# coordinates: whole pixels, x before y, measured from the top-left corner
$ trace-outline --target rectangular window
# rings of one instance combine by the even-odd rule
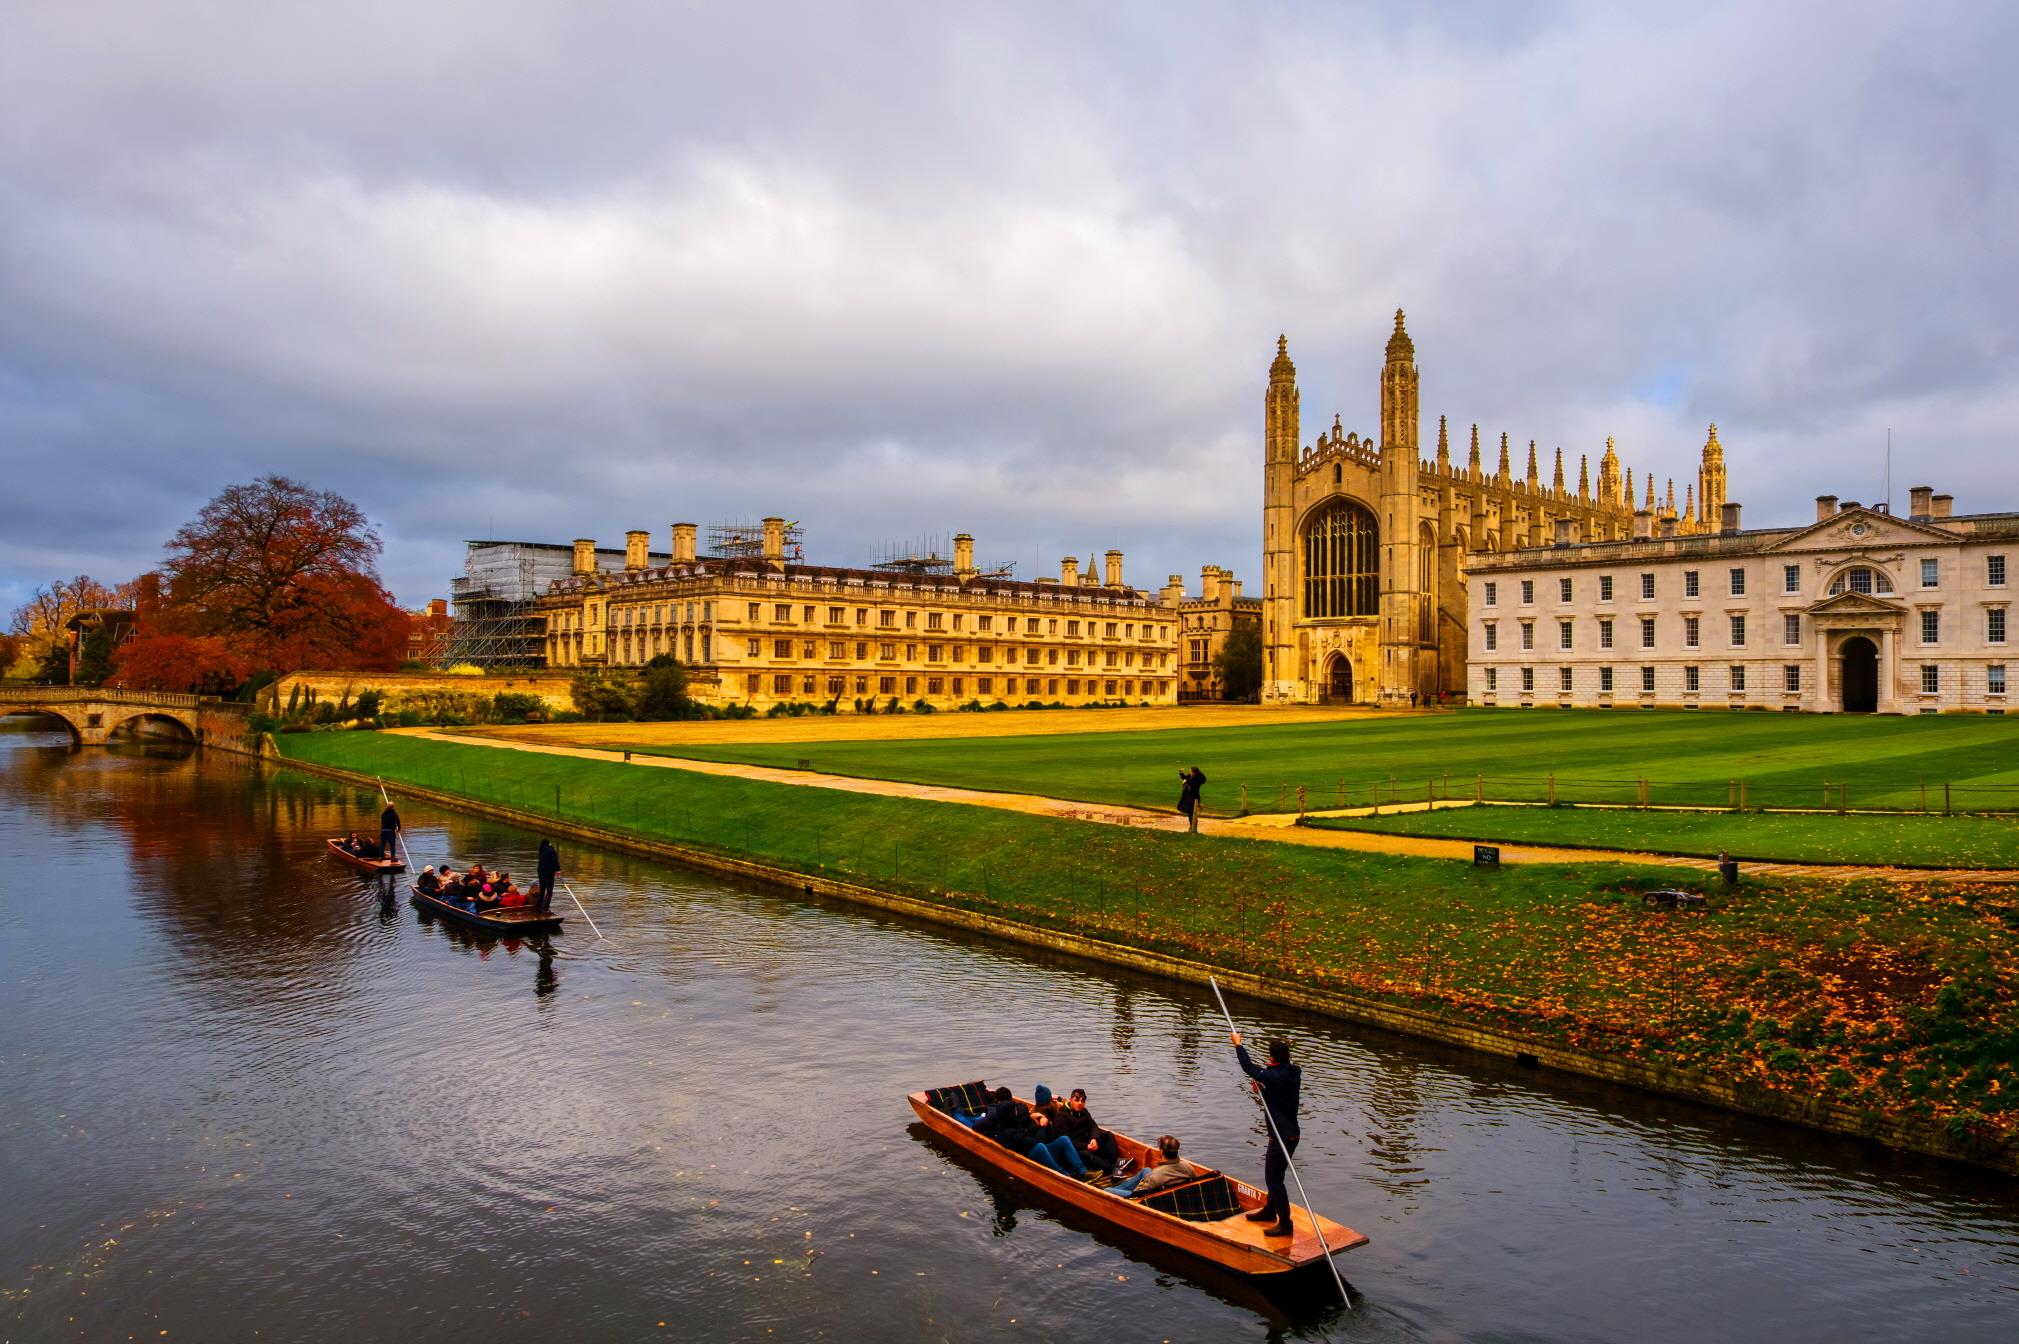
[[[1497,651],[1497,628],[1494,623],[1489,622],[1484,625],[1484,646],[1487,652]]]
[[[750,601],[747,605],[747,618],[752,621],[760,620],[761,607],[759,603]]]
[[[846,644],[841,641],[828,641],[828,658],[833,659],[841,659],[846,657]]]
[[[1560,649],[1569,650],[1573,648],[1573,634],[1574,622],[1567,620],[1559,622]]]
[[[885,609],[878,612],[878,624],[880,628],[888,629],[896,627],[896,611]]]
[[[1684,669],[1685,690],[1689,692],[1697,692],[1700,688],[1700,669],[1694,665],[1687,665]]]
[[[1700,643],[1700,618],[1693,615],[1684,618],[1684,646],[1690,648],[1697,648]]]
[[[938,695],[943,694],[943,679],[939,677],[928,677],[927,682],[927,695]]]
[[[907,696],[916,695],[918,688],[918,678],[915,676],[908,676],[904,678],[904,692]]]
[[[1640,669],[1641,677],[1641,691],[1649,693],[1655,691],[1655,669],[1651,666],[1644,666]]]
[[[1730,625],[1731,645],[1735,648],[1742,648],[1746,646],[1747,639],[1746,618],[1744,614],[1735,614],[1730,617]]]
[[[789,639],[776,639],[774,643],[773,656],[779,658],[790,658],[793,653],[793,641]]]
[[[1730,689],[1734,692],[1744,692],[1746,688],[1746,668],[1742,665],[1732,665],[1729,669]]]
[[[828,607],[827,622],[831,624],[843,624],[845,620],[845,609],[837,606]]]
[[[855,611],[855,625],[859,627],[866,625],[868,622],[869,611],[865,608],[857,608]]]
[[[1799,614],[1789,614],[1784,616],[1784,643],[1788,645],[1798,645],[1801,641],[1801,618]]]
[[[1801,688],[1801,667],[1796,664],[1784,665],[1784,692],[1799,692]]]
[[[878,659],[888,661],[896,660],[896,647],[894,643],[884,642],[878,645]]]
[[[854,656],[856,660],[866,660],[868,655],[868,644],[865,642],[857,642],[854,646]]]
[[[1741,568],[1732,568],[1729,572],[1729,590],[1731,595],[1736,596],[1744,595],[1746,591],[1746,571]]]
[[[1533,667],[1523,667],[1521,671],[1522,691],[1527,692],[1533,692]]]
[[[1993,695],[2005,695],[2005,666],[2001,664],[1987,666],[1987,693]]]
[[[1567,693],[1573,690],[1573,669],[1566,666],[1559,669],[1560,690]]]
[[[1568,577],[1559,579],[1559,601],[1567,603],[1572,601],[1572,580]]]
[[[977,689],[979,694],[993,694],[993,677],[977,678]]]
[[[1920,642],[1925,645],[1939,643],[1939,612],[1935,610],[1922,610],[1920,614]]]
[[[792,609],[790,603],[776,603],[774,607],[773,621],[777,623],[790,623]]]
[[[1999,644],[2006,642],[2006,610],[2002,608],[1994,608],[1987,611],[1986,639],[1988,643]]]
[[[935,611],[927,614],[927,629],[932,630],[939,630],[944,628],[943,621],[943,614]]]
[[[927,662],[939,662],[943,661],[944,646],[937,644],[927,645]]]
[[[761,655],[761,640],[756,638],[751,638],[747,640],[747,656],[753,657],[757,657]]]
[[[879,692],[886,695],[894,693],[896,681],[895,677],[889,676],[879,677]]]
[[[984,614],[977,617],[977,627],[979,631],[988,632],[993,629],[993,616]]]
[[[1490,692],[1497,689],[1497,669],[1490,667],[1485,670],[1485,689]]]
[[[1640,619],[1641,648],[1651,649],[1655,647],[1655,635],[1656,623],[1654,617],[1644,617]]]
[[[1939,665],[1920,665],[1920,689],[1923,694],[1935,694],[1939,692]]]
[[[1613,676],[1614,670],[1610,665],[1600,667],[1600,692],[1610,692],[1614,689],[1613,682]]]
[[[1613,601],[1613,575],[1602,575],[1599,580],[1600,586],[1600,601]]]
[[[2006,581],[2005,556],[2001,554],[1987,556],[1986,564],[1986,580],[1988,586],[2004,586]]]
[[[789,695],[791,690],[791,678],[789,674],[776,674],[773,680],[773,689],[775,695]]]
[[[1603,649],[1609,649],[1613,647],[1613,619],[1607,618],[1599,620],[1599,646]]]
[[[1521,580],[1521,602],[1525,605],[1532,604],[1534,600],[1534,580]]]
[[[1645,572],[1640,575],[1640,595],[1643,600],[1651,600],[1655,595],[1655,575],[1650,572]]]
[[[1533,623],[1524,621],[1521,625],[1521,648],[1525,651],[1534,649],[1533,630]]]
[[[1800,592],[1800,568],[1798,564],[1786,564],[1783,568],[1784,592],[1792,594]]]
[[[905,627],[908,629],[916,629],[918,613],[914,611],[905,611]]]
[[[1484,605],[1489,606],[1497,605],[1497,581],[1485,581],[1484,586]]]
[[[867,694],[868,688],[868,677],[864,676],[856,676],[854,679],[854,693],[859,696]]]
[[[1925,558],[1920,561],[1921,588],[1933,588],[1939,585],[1939,561],[1934,558]]]
[[[1684,597],[1689,598],[1696,598],[1700,595],[1699,572],[1694,570],[1684,572]]]
[[[802,606],[802,620],[806,623],[813,623],[816,616],[816,608],[810,604]],[[812,688],[810,684],[805,688],[810,692]]]

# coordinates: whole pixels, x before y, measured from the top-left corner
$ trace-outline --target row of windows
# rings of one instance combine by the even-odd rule
[[[820,686],[830,698],[846,695],[920,695],[934,696],[951,695],[957,697],[969,694],[965,677],[911,676],[849,676],[781,673],[771,675],[771,693],[775,696],[816,695]],[[1132,698],[1138,694],[1138,684],[1134,679],[1108,680],[1066,678],[1064,694]],[[1004,695],[1060,695],[1060,679],[1020,678],[1004,678]],[[996,677],[973,678],[973,695],[995,696]],[[754,695],[764,691],[764,675],[748,674],[745,680],[746,692]],[[1154,682],[1141,682],[1141,694],[1148,696],[1162,693]]]
[[[1845,592],[1890,594],[1894,591],[1890,579],[1884,572],[1860,566],[1839,575],[1829,587],[1831,596]],[[2001,587],[2006,583],[2005,555],[1986,556],[1986,586]],[[1920,561],[1921,588],[1927,589],[1940,586],[1940,559],[1926,557]],[[1747,569],[1734,566],[1727,571],[1726,592],[1733,597],[1747,594]],[[1801,567],[1797,564],[1782,565],[1782,592],[1792,594],[1801,592]],[[1702,597],[1702,572],[1695,569],[1682,571],[1684,598]],[[1646,570],[1638,574],[1639,598],[1650,601],[1655,597],[1656,573]],[[1615,597],[1615,575],[1598,575],[1599,601],[1612,601]],[[1573,578],[1560,576],[1556,581],[1559,603],[1574,601]],[[1519,580],[1520,604],[1534,605],[1537,580]],[[1498,606],[1499,581],[1484,581],[1484,606]]]
[[[1941,690],[1941,669],[1939,665],[1926,664],[1919,667],[1919,683],[1922,694],[1939,694]],[[2006,668],[2001,663],[1986,667],[1986,694],[2002,696],[2006,693]],[[1801,688],[1801,665],[1789,664],[1782,667],[1782,689],[1787,692],[1799,692]],[[1726,670],[1729,691],[1740,692],[1747,690],[1747,666],[1732,665]],[[1695,665],[1684,665],[1684,691],[1697,692],[1702,689],[1701,669]],[[1615,688],[1615,669],[1609,665],[1598,668],[1600,692],[1612,692]],[[1642,665],[1639,669],[1640,691],[1654,692],[1656,668]],[[1535,688],[1536,668],[1518,668],[1521,691],[1532,692]],[[1573,667],[1558,667],[1558,688],[1565,693],[1573,690]],[[1490,692],[1498,691],[1498,668],[1488,667],[1484,669],[1485,689]]]
[[[877,642],[874,647],[877,660],[897,661],[901,646],[903,661],[918,662],[923,648],[925,662],[967,662],[970,649],[965,645]],[[1137,666],[1138,654],[1136,650],[1101,650],[1064,649],[1063,665],[1077,668],[1084,661],[1089,668],[1099,663],[1109,668]],[[1007,647],[1000,650],[1002,664],[1011,665],[1022,663],[1060,665],[1062,650]],[[779,659],[820,657],[820,641],[778,638],[771,641],[770,656]],[[853,657],[857,662],[870,659],[871,642],[825,641],[826,659],[837,660]],[[998,650],[991,646],[975,646],[973,662],[986,664],[997,661]],[[1143,668],[1162,668],[1170,655],[1144,651],[1140,656]],[[754,636],[746,639],[746,657],[765,657],[765,640]]]
[[[965,630],[967,613],[955,612],[874,609],[875,629],[919,629],[921,615],[925,631]],[[1063,636],[1069,638],[1136,639],[1138,623],[1065,618]],[[772,603],[771,624],[817,624],[822,609],[814,604],[800,604],[796,623],[793,603]],[[1060,636],[1060,617],[1022,617],[1021,633]],[[839,606],[825,607],[825,623],[830,626],[850,624],[850,608]],[[973,631],[992,634],[997,628],[994,614],[974,614]],[[852,625],[867,628],[871,623],[872,607],[852,608]],[[746,603],[747,620],[763,622],[763,602]],[[1003,616],[1001,634],[1019,633],[1018,616]],[[1159,627],[1154,622],[1142,622],[1142,639],[1155,641]]]
[[[2007,642],[2007,612],[2002,607],[1986,610],[1985,643],[2000,644]],[[1940,611],[1925,610],[1920,613],[1920,643],[1925,646],[1941,643]],[[1748,647],[1748,622],[1745,614],[1729,615],[1729,647]],[[1701,647],[1702,617],[1682,616],[1684,648]],[[1784,644],[1799,645],[1802,638],[1801,617],[1798,613],[1783,616]],[[1641,648],[1656,648],[1657,617],[1638,617]],[[1558,620],[1558,649],[1575,649],[1575,620]],[[1613,618],[1597,618],[1599,649],[1615,648]],[[1534,621],[1519,622],[1520,648],[1528,652],[1534,649]],[[1497,622],[1483,623],[1485,651],[1498,650]]]

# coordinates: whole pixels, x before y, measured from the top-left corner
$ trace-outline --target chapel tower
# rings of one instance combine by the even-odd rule
[[[1300,409],[1295,365],[1287,353],[1287,337],[1279,335],[1277,353],[1270,367],[1265,400],[1265,481],[1263,581],[1263,696],[1269,699],[1292,699],[1299,690],[1292,637],[1297,598],[1295,551],[1294,490],[1300,441]]]
[[[1406,701],[1418,685],[1417,671],[1419,564],[1419,431],[1418,376],[1413,343],[1405,328],[1403,310],[1397,309],[1380,381],[1381,436],[1379,446],[1380,486],[1380,631],[1381,647],[1378,694],[1384,702]]]

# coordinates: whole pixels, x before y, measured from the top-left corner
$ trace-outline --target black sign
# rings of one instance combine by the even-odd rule
[[[1500,852],[1498,846],[1475,844],[1474,849],[1474,867],[1491,868],[1497,868],[1500,863]]]

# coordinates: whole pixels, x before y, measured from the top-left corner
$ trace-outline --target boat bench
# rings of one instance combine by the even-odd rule
[[[1223,1175],[1215,1174],[1189,1183],[1142,1197],[1136,1202],[1189,1222],[1210,1222],[1223,1220],[1243,1211],[1231,1182]]]
[[[978,1080],[970,1083],[927,1090],[926,1097],[928,1104],[943,1112],[958,1116],[963,1114],[972,1115],[986,1110],[989,1103],[989,1092],[984,1082]]]

